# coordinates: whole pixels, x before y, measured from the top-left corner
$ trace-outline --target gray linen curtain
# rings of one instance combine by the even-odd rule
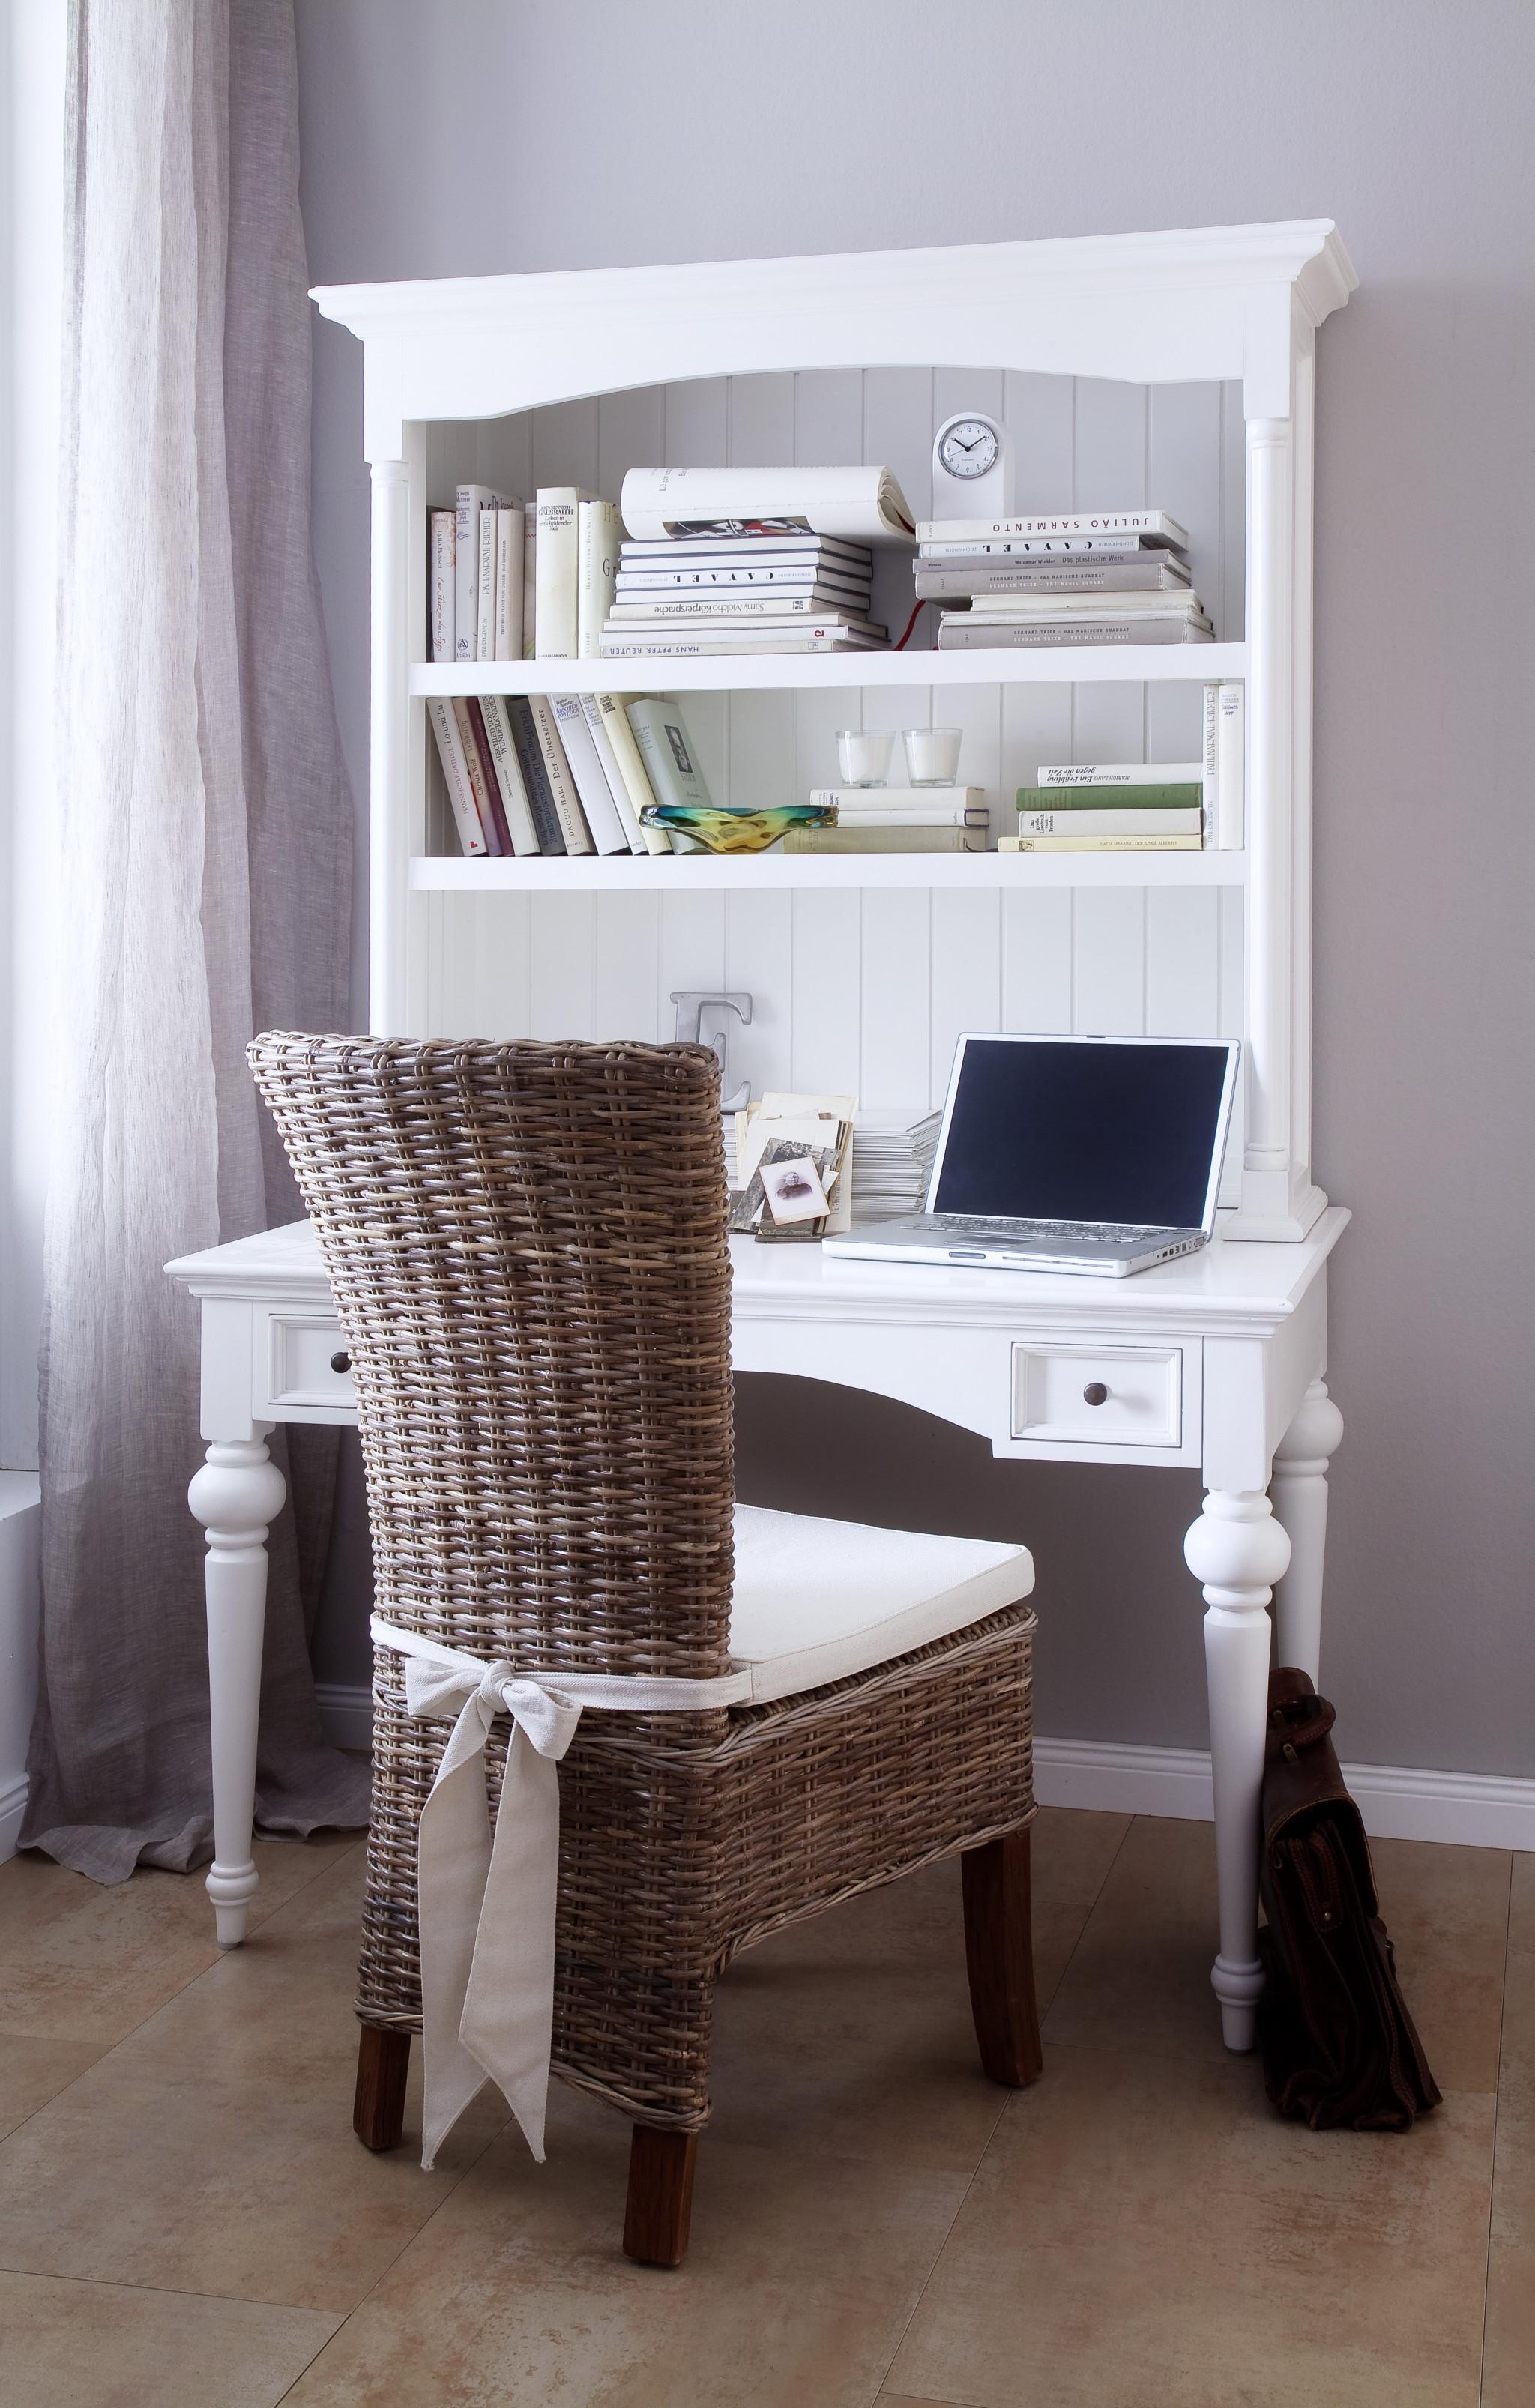
[[[346,1025],[351,815],[332,705],[308,530],[309,327],[297,185],[296,75],[290,0],[71,0],[67,128],[59,682],[64,960],[59,998],[57,1127],[48,1214],[42,1376],[43,1678],[22,1842],[105,1882],[123,1879],[138,1861],[186,1870],[212,1853],[200,1533],[186,1510],[185,1486],[200,1457],[196,1307],[164,1277],[166,1258],[298,1215],[281,1151],[259,1114],[242,1048],[265,1025],[334,1030]],[[366,1820],[366,1766],[323,1745],[308,1657],[303,1593],[317,1594],[336,1460],[328,1433],[300,1431],[285,1463],[295,1507],[273,1529],[256,1812],[265,1829],[291,1833]]]

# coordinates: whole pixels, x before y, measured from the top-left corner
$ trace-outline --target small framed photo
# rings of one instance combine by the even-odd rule
[[[801,1154],[762,1164],[760,1173],[765,1202],[774,1223],[782,1226],[824,1218],[830,1209],[819,1168],[810,1154]]]

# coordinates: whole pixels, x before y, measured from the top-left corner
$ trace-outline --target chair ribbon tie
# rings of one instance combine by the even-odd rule
[[[705,1679],[530,1672],[449,1648],[374,1616],[372,1638],[403,1656],[407,1704],[411,1716],[457,1717],[418,1825],[418,1887],[424,2072],[423,2166],[429,2169],[450,2130],[489,2078],[500,2086],[537,2161],[542,2162],[552,2031],[559,1840],[558,1763],[575,1736],[583,1711],[693,1712],[747,1701],[752,1692],[748,1671]],[[493,1830],[484,1755],[494,1718],[509,1713],[513,1728]]]

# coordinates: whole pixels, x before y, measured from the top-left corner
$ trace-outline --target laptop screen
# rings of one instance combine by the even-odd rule
[[[968,1037],[963,1045],[932,1208],[940,1212],[1011,1218],[1102,1222],[1190,1228],[1201,1226],[1221,1125],[1222,1099],[1231,1048],[1226,1045],[1023,1040]]]

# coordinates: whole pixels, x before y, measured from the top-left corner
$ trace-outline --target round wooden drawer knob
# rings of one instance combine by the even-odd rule
[[[330,1359],[330,1367],[337,1374],[346,1374],[351,1370],[351,1364],[350,1354],[343,1350],[333,1354]]]
[[[1107,1386],[1100,1382],[1092,1382],[1085,1386],[1083,1393],[1084,1401],[1091,1407],[1099,1407],[1107,1401],[1109,1394]]]

